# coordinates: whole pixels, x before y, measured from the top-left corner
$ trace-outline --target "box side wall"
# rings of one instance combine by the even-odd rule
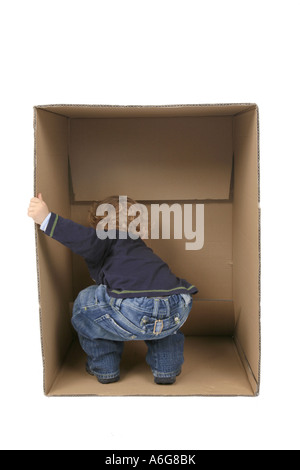
[[[259,235],[260,231],[259,202],[259,182],[258,173],[259,169],[258,152],[258,110],[256,109],[236,117],[234,121],[234,185],[233,218],[233,296],[237,321],[236,328],[236,339],[239,350],[254,387],[258,389],[260,370],[260,281],[259,277],[260,267],[260,248]]]
[[[72,299],[72,260],[70,251],[55,241],[47,237],[36,225],[36,237],[39,295],[41,334],[44,368],[44,390],[47,394],[62,364],[71,342],[72,334],[69,312],[69,303]],[[70,205],[68,175],[68,119],[39,109],[36,111],[35,126],[35,194],[41,192],[50,210],[66,217],[70,217]]]

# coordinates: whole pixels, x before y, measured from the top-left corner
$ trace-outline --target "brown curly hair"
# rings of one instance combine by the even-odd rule
[[[137,204],[137,202],[131,198],[127,197],[127,208],[123,206],[120,207],[119,200],[119,196],[111,196],[101,201],[94,201],[89,209],[88,216],[88,221],[91,227],[95,229],[97,228],[98,223],[106,217],[107,217],[107,212],[101,216],[97,216],[96,214],[98,206],[104,204],[108,204],[112,205],[115,209],[116,213],[116,229],[119,230],[123,228],[120,227],[119,220],[120,211],[126,210],[128,215],[128,211],[131,206]],[[127,216],[127,227],[134,219],[135,221],[135,216]],[[107,226],[103,228],[107,230]]]

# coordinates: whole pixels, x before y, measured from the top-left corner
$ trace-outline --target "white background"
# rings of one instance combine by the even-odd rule
[[[299,193],[300,189],[299,162],[299,79],[299,2],[270,0],[233,1],[151,0],[95,1],[91,0],[9,1],[0,6],[1,64],[1,266],[0,341],[1,353],[0,445],[2,449],[106,449],[216,449],[299,449],[299,315]],[[261,142],[262,238],[262,384],[260,398],[45,398],[43,391],[33,222],[26,216],[33,185],[33,106],[39,104],[74,103],[95,104],[161,104],[218,103],[255,102],[260,106]]]

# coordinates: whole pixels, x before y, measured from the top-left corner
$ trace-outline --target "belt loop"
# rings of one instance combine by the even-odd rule
[[[155,318],[157,318],[158,314],[159,307],[160,301],[160,299],[158,299],[154,298],[154,306],[152,316]]]
[[[181,294],[181,295],[184,300],[186,308],[190,303],[191,301],[191,296],[187,294]]]
[[[167,316],[170,316],[170,312],[171,308],[170,307],[170,302],[168,297],[165,301],[167,312]]]
[[[120,307],[124,299],[122,298],[115,298],[111,297],[110,301],[110,305],[113,307]]]

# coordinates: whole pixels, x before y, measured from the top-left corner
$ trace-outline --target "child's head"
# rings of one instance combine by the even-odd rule
[[[131,198],[127,197],[127,198],[116,196],[111,196],[101,201],[95,202],[91,206],[89,210],[89,223],[91,227],[97,229],[98,223],[102,221],[107,224],[101,227],[104,231],[109,229],[108,224],[113,225],[116,230],[123,231],[127,231],[130,223],[136,219],[137,215],[128,215],[129,209],[131,206],[136,205],[138,209],[138,203]],[[113,206],[115,210],[112,216],[111,212],[105,210],[105,205]],[[104,207],[104,210],[101,215],[97,215],[97,210],[100,205]],[[138,232],[142,229],[139,227]],[[142,233],[139,234],[143,237]]]

